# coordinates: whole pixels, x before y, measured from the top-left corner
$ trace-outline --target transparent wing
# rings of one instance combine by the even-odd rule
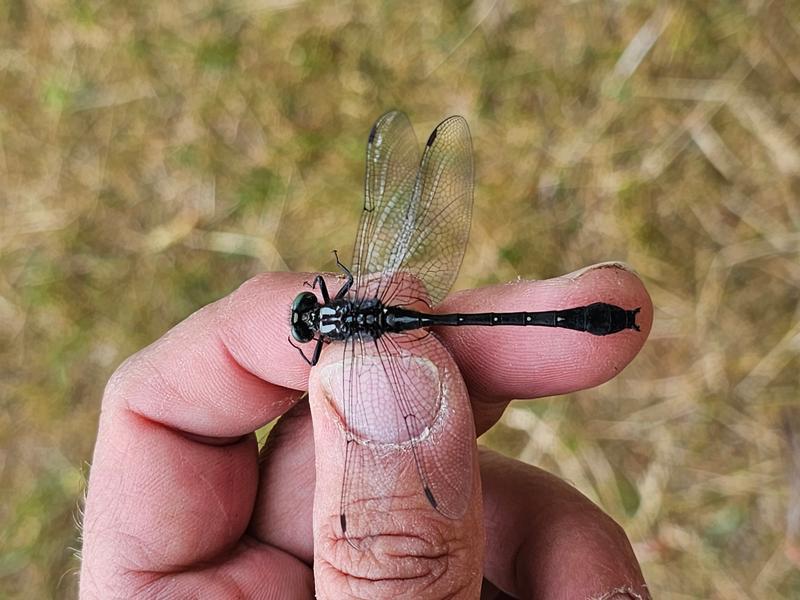
[[[342,378],[332,396],[341,399],[342,426],[346,440],[340,503],[341,526],[346,539],[353,541],[381,531],[380,515],[391,515],[392,503],[420,497],[440,513],[453,519],[463,515],[469,502],[471,487],[470,457],[475,435],[456,437],[451,433],[472,426],[468,409],[451,406],[452,386],[462,385],[451,357],[433,335],[422,330],[399,335],[387,334],[374,340],[353,336],[344,341]],[[400,304],[420,297],[431,305],[443,299],[456,277],[467,241],[472,209],[473,171],[471,141],[467,124],[462,117],[451,117],[439,124],[428,139],[421,160],[410,123],[404,114],[390,111],[377,120],[369,136],[365,182],[365,202],[354,251],[353,274],[356,280],[349,297],[357,304],[376,297],[385,303]],[[468,419],[460,428],[454,419]]]
[[[454,422],[459,418],[471,419],[469,412],[453,405],[452,387],[459,379],[446,370],[453,360],[432,334],[422,331],[399,335],[386,335],[374,341],[352,338],[346,342],[341,393],[335,390],[333,396],[342,399],[345,437],[345,464],[341,489],[340,518],[343,534],[355,546],[360,539],[381,533],[383,525],[375,515],[390,515],[393,508],[407,508],[408,497],[429,503],[436,511],[450,518],[457,518],[463,515],[470,500],[472,479],[470,454],[474,445],[474,436],[455,436],[454,431],[463,431],[463,426]],[[406,477],[416,471],[417,479]]]
[[[430,135],[417,168],[410,168],[415,146],[413,133],[406,117],[396,112],[382,116],[373,129],[368,146],[365,188],[365,205],[356,245],[354,271],[356,278],[356,298],[375,297],[397,304],[412,300],[407,291],[407,275],[413,276],[424,286],[429,306],[438,303],[445,297],[457,275],[468,239],[473,199],[473,165],[471,140],[468,125],[462,117],[453,116],[440,123]]]
[[[369,274],[382,271],[386,256],[390,254],[397,235],[392,223],[395,219],[393,215],[402,210],[412,195],[419,165],[419,148],[411,125],[406,115],[398,111],[390,111],[378,119],[370,132],[367,147],[364,193],[365,201],[354,249],[352,270],[355,278],[355,290],[364,289]]]

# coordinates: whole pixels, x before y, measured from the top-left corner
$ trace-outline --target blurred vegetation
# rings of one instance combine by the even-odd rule
[[[404,109],[423,137],[439,119],[455,112],[466,116],[473,131],[476,159],[476,202],[471,244],[457,287],[557,275],[600,260],[625,260],[643,276],[656,306],[655,328],[644,351],[620,377],[594,391],[516,406],[486,438],[487,443],[561,474],[621,522],[631,538],[651,587],[659,598],[797,598],[800,593],[800,379],[800,201],[800,4],[785,2],[499,2],[395,3],[258,0],[120,3],[9,0],[0,11],[0,597],[72,597],[76,588],[76,526],[104,383],[119,362],[201,306],[226,294],[259,270],[332,270],[331,248],[350,249],[360,209],[365,138],[373,119],[390,107]]]

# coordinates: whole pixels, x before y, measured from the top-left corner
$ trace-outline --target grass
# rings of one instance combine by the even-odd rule
[[[798,379],[800,255],[800,4],[787,2],[535,2],[519,8],[505,2],[379,4],[285,0],[150,3],[12,2],[0,6],[0,402],[0,596],[26,598],[73,597],[77,517],[105,380],[122,360],[192,312],[261,270],[332,268],[330,248],[350,249],[359,213],[365,136],[376,116],[392,106],[408,111],[421,138],[446,114],[463,113],[472,127],[476,159],[476,205],[470,247],[457,287],[553,276],[599,260],[625,260],[642,275],[657,307],[654,331],[644,351],[616,381],[572,397],[516,404],[485,441],[566,477],[618,519],[631,537],[650,585],[660,598],[792,598],[800,594],[800,383]]]

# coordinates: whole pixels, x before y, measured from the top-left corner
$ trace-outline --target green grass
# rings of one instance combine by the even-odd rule
[[[394,106],[408,112],[421,138],[447,114],[463,113],[473,130],[476,161],[476,203],[470,247],[457,287],[560,274],[596,261],[625,260],[641,273],[657,307],[654,331],[643,353],[616,381],[573,397],[518,404],[486,442],[568,477],[621,522],[632,539],[650,585],[659,598],[793,598],[799,594],[800,524],[787,519],[787,508],[800,502],[798,459],[789,449],[800,427],[797,337],[800,234],[800,6],[796,3],[591,3],[448,3],[441,8],[424,1],[398,4],[298,2],[171,3],[12,2],[0,6],[0,411],[0,596],[17,598],[72,597],[76,586],[75,526],[104,383],[121,361],[197,308],[233,290],[242,280],[264,269],[332,270],[331,248],[350,249],[359,215],[365,137],[376,116]],[[538,439],[530,433],[536,422],[555,435]]]

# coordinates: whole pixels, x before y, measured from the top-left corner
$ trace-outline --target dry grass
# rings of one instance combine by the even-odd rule
[[[567,477],[625,525],[658,598],[796,598],[800,592],[800,292],[800,5],[787,2],[476,2],[437,7],[418,1],[393,9],[369,3],[245,0],[217,5],[208,2],[116,3],[11,1],[0,6],[0,346],[0,596],[25,598],[70,597],[75,590],[74,525],[104,382],[122,359],[204,304],[225,294],[258,270],[331,268],[330,248],[350,248],[359,211],[365,135],[375,117],[390,106],[407,110],[422,136],[445,114],[462,113],[473,129],[477,169],[476,209],[471,244],[458,286],[553,275],[608,258],[626,260],[644,277],[657,309],[655,327],[644,353],[615,381],[572,398],[516,405],[486,441]]]

